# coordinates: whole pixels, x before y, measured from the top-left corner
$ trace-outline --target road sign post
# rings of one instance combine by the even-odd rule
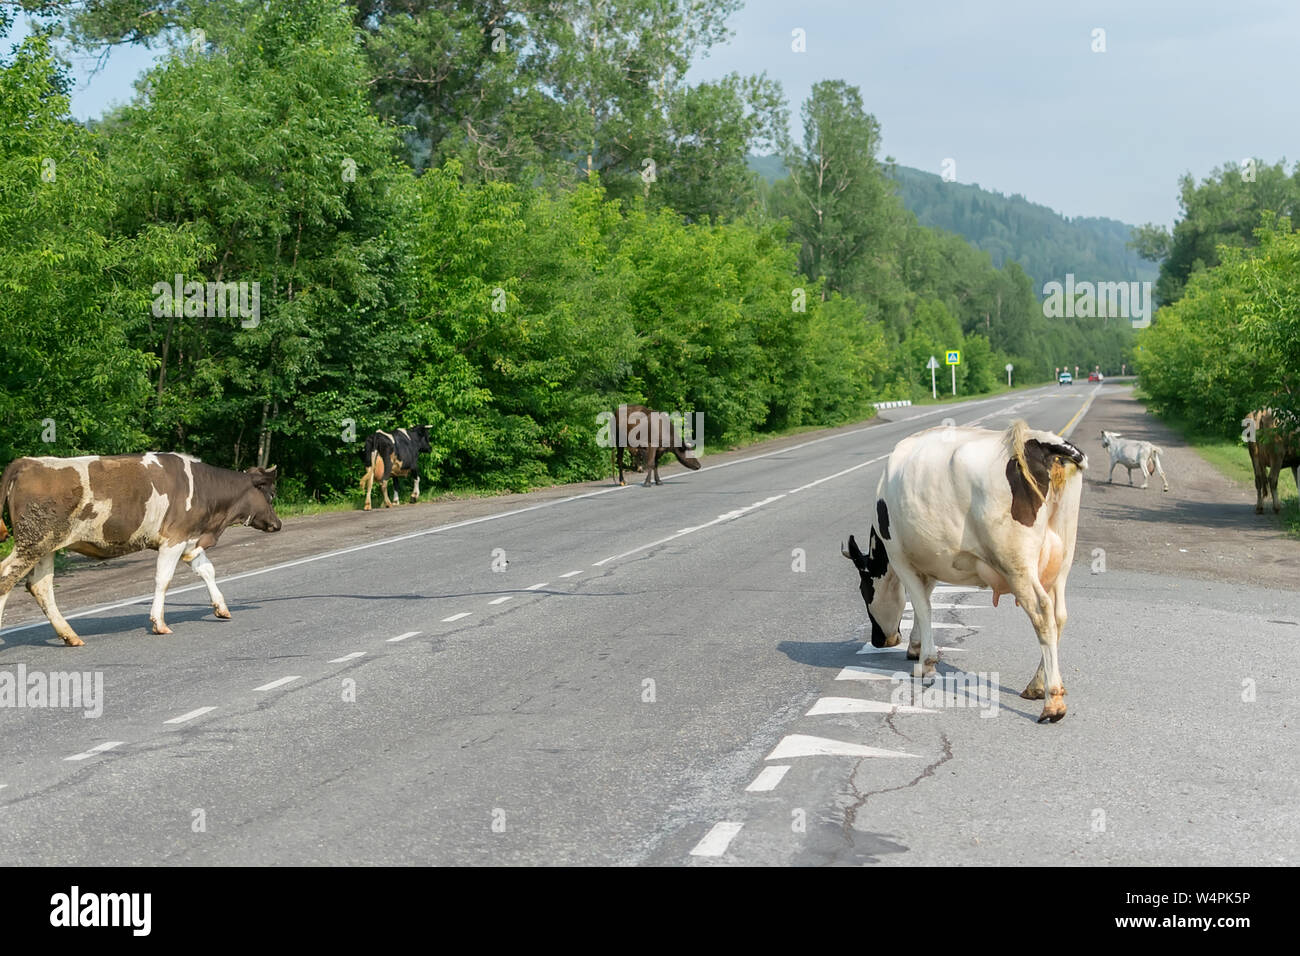
[[[960,350],[947,350],[946,355],[946,363],[950,366],[952,374],[952,395],[956,396],[955,377],[955,372],[956,366],[960,364]]]
[[[1013,365],[1009,362],[1005,367],[1007,374],[1008,387],[1011,387],[1011,374],[1013,370]]]
[[[936,357],[931,356],[927,365],[927,367],[932,371],[932,398],[937,399],[936,375],[936,371],[939,366],[939,364]]]

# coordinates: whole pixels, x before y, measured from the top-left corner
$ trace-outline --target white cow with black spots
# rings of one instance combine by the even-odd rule
[[[894,448],[878,486],[867,554],[863,554],[852,536],[844,553],[856,565],[872,628],[871,641],[874,647],[897,646],[905,603],[911,600],[915,621],[908,657],[923,660],[924,674],[932,674],[938,659],[932,632],[931,594],[937,582],[993,588],[995,607],[1003,594],[1012,594],[1032,621],[1042,652],[1037,672],[1020,696],[1045,701],[1039,721],[1060,721],[1066,711],[1058,658],[1058,641],[1066,621],[1065,584],[1072,564],[1086,455],[1057,434],[1032,429],[1019,420],[1004,432],[946,425],[905,438]]]

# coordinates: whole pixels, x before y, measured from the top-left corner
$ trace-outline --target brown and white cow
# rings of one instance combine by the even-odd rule
[[[612,454],[619,485],[625,485],[623,458],[624,450],[628,449],[634,458],[638,451],[643,455],[646,475],[643,486],[650,487],[652,479],[655,485],[662,485],[658,472],[658,462],[663,453],[672,452],[684,466],[692,470],[699,470],[701,463],[694,450],[695,444],[685,440],[677,422],[668,413],[653,411],[642,404],[621,405],[614,411],[611,430]]]
[[[185,560],[206,584],[217,618],[230,618],[230,612],[215,582],[215,569],[205,553],[231,524],[243,524],[268,532],[280,531],[281,523],[272,507],[277,469],[255,467],[241,473],[208,465],[191,456],[173,453],[150,453],[141,455],[17,458],[0,476],[0,542],[9,536],[2,515],[7,508],[14,538],[13,552],[0,564],[0,619],[11,590],[23,579],[58,634],[68,646],[83,644],[56,607],[53,587],[54,553],[63,547],[94,558],[109,558],[149,548],[158,552],[150,618],[154,634],[172,633],[164,621],[164,596],[179,560]]]
[[[1039,639],[1041,658],[1037,672],[1020,696],[1046,700],[1039,721],[1060,721],[1066,711],[1058,658],[1058,641],[1066,621],[1065,586],[1074,555],[1080,497],[1087,460],[1081,451],[1055,433],[1031,430],[1019,420],[1004,432],[968,427],[938,427],[906,438],[894,448],[878,486],[868,551],[863,555],[852,536],[844,553],[856,566],[872,629],[871,642],[874,647],[897,646],[906,600],[911,600],[915,621],[907,657],[923,660],[924,674],[932,674],[937,657],[931,626],[931,594],[937,582],[992,588],[995,607],[1003,594],[1012,594],[1027,613]]]
[[[1255,440],[1246,442],[1252,463],[1257,494],[1256,514],[1264,514],[1264,497],[1266,492],[1270,493],[1274,512],[1280,511],[1277,489],[1279,477],[1283,468],[1290,468],[1300,489],[1300,435],[1297,431],[1284,428],[1279,420],[1280,416],[1272,409],[1260,409],[1249,414],[1243,424],[1250,428]]]

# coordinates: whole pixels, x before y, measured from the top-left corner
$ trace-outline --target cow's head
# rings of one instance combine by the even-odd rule
[[[430,435],[431,425],[420,425],[409,429],[408,432],[414,440],[417,454],[431,451]]]
[[[282,523],[274,511],[273,504],[278,474],[277,465],[266,468],[254,466],[244,472],[252,479],[252,488],[240,504],[250,509],[244,524],[269,533],[281,530]]]
[[[854,563],[860,575],[860,591],[866,604],[872,628],[871,639],[872,646],[877,648],[894,646],[901,642],[900,624],[906,600],[901,582],[891,565],[884,545],[873,526],[869,540],[869,554],[863,555],[853,536],[849,536],[848,549],[842,549],[843,555]]]
[[[1121,436],[1121,433],[1106,431],[1101,432],[1102,443],[1103,447],[1108,448]]]
[[[675,451],[676,456],[681,463],[690,470],[697,470],[701,468],[701,461],[695,453],[695,443],[688,441],[684,441]]]

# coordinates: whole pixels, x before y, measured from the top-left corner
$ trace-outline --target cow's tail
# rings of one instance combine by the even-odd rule
[[[377,455],[377,448],[373,436],[369,436],[366,440],[363,452],[363,461],[365,469],[359,483],[359,487],[364,491],[371,479],[382,481],[384,472],[382,456]]]
[[[1030,429],[1026,421],[1022,419],[1013,421],[1006,434],[1009,450],[1017,465],[1026,484],[1031,488],[1041,501],[1045,500],[1045,496],[1032,475],[1025,454],[1025,444],[1029,437]]]
[[[1050,487],[1061,490],[1069,476],[1072,467],[1082,471],[1088,466],[1086,456],[1067,440],[1051,434],[1051,440],[1044,440],[1042,432],[1035,440],[1062,466],[1052,465],[1050,469]],[[1026,421],[1020,419],[1013,422],[1006,433],[1008,448],[1025,480],[1041,501],[1046,501],[1046,495],[1032,476],[1025,452],[1025,446],[1031,435],[1031,430]]]
[[[9,493],[14,479],[14,473],[18,464],[17,459],[8,465],[0,478],[0,542],[5,541],[9,536],[9,531],[4,522],[4,513],[8,508]]]

